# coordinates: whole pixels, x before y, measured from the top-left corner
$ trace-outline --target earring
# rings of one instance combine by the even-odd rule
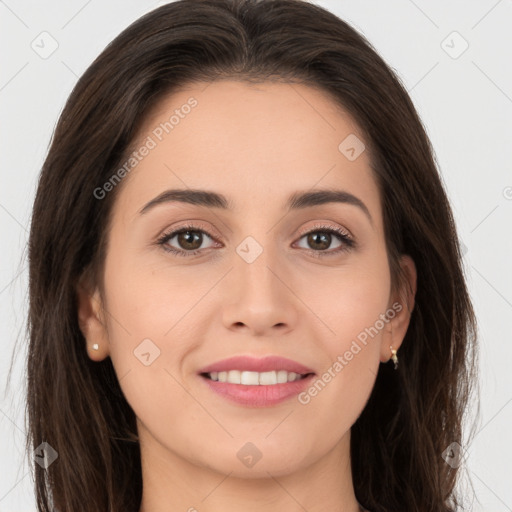
[[[96,343],[95,342],[92,346],[93,351],[94,350],[98,350],[99,349],[99,345]]]
[[[397,352],[391,345],[390,347],[392,354],[391,359],[393,360],[394,364],[394,369],[396,370],[398,367],[398,361]]]

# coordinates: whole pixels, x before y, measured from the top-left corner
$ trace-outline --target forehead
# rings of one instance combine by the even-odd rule
[[[283,207],[293,192],[326,188],[341,188],[363,199],[374,217],[379,217],[380,204],[377,186],[373,176],[363,134],[351,116],[322,91],[302,84],[274,83],[266,82],[258,84],[225,80],[216,82],[190,84],[165,97],[148,113],[133,145],[135,151],[146,145],[150,148],[128,174],[127,183],[123,184],[122,200],[119,207],[129,210],[130,215],[164,190],[172,188],[220,191],[229,198],[232,211],[240,213],[250,208],[263,212]]]

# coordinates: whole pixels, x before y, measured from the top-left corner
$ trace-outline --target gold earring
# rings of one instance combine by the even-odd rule
[[[99,349],[99,345],[96,343],[95,342],[92,346],[93,351],[94,350],[98,350]]]
[[[391,345],[390,347],[392,354],[391,359],[393,360],[394,364],[394,369],[396,370],[398,367],[398,361],[397,352]]]

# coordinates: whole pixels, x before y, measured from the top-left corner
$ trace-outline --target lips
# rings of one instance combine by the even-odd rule
[[[267,356],[263,358],[257,358],[250,356],[236,356],[219,361],[205,367],[199,370],[198,374],[205,374],[215,372],[221,372],[235,370],[257,372],[259,373],[284,370],[288,372],[293,372],[300,375],[315,374],[314,370],[302,364],[290,359],[278,356]]]
[[[271,385],[247,385],[216,381],[201,376],[200,381],[202,385],[218,396],[237,406],[257,408],[273,407],[285,402],[291,400],[307,388],[315,377],[312,373],[298,380],[290,382]]]

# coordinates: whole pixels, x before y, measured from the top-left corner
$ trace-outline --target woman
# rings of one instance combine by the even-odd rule
[[[148,13],[120,34],[80,78],[62,113],[38,185],[30,236],[30,293],[28,379],[29,444],[44,451],[44,461],[34,465],[38,510],[83,511],[243,510],[296,511],[456,511],[460,503],[455,490],[463,441],[462,420],[474,382],[476,322],[464,278],[454,221],[426,133],[403,86],[368,42],[343,21],[319,6],[298,0],[181,0]]]

